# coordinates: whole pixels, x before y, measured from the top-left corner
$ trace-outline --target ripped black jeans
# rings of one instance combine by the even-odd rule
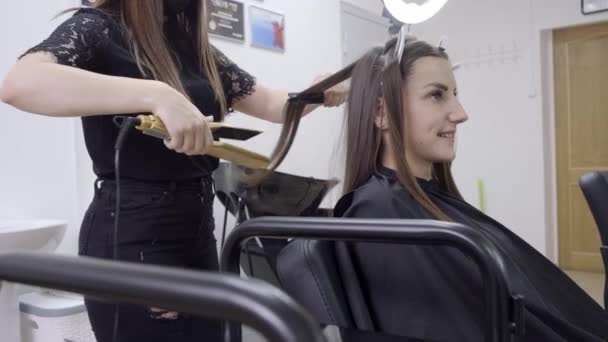
[[[218,271],[219,266],[214,231],[212,179],[207,177],[200,181],[172,182],[148,182],[121,180],[121,203],[118,239],[118,260],[193,269]],[[221,322],[202,319],[181,313],[167,312],[151,306],[144,307],[120,304],[117,341],[122,342],[202,342],[221,341]],[[112,260],[115,199],[115,181],[99,181],[95,182],[95,196],[84,217],[79,238],[79,255]],[[113,329],[116,305],[85,299],[88,315],[98,342],[112,342]]]

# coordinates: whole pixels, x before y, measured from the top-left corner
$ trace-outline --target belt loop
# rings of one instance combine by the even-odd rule
[[[215,192],[214,182],[212,177],[210,176],[203,176],[201,179],[200,183],[201,187],[201,199],[205,202],[213,202],[213,200]]]
[[[102,179],[98,178],[97,178],[94,183],[94,194],[97,199],[98,197],[99,199],[101,191],[100,193],[101,186],[100,185],[103,181]]]
[[[201,189],[206,196],[210,191],[211,195],[215,193],[215,188],[213,178],[210,176],[203,176],[201,179]]]
[[[164,195],[168,196],[168,198],[172,200],[174,199],[176,195],[177,183],[176,181],[168,181],[167,186],[168,184],[168,190],[167,188],[164,192]]]

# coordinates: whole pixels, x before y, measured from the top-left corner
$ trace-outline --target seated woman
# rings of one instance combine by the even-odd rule
[[[360,218],[430,219],[457,222],[480,230],[497,245],[504,260],[512,291],[525,295],[526,333],[518,341],[608,341],[608,316],[602,308],[557,267],[511,231],[464,201],[451,177],[450,164],[455,159],[455,138],[458,126],[468,118],[457,96],[457,87],[448,57],[444,50],[408,37],[398,44],[393,40],[383,48],[373,48],[354,65],[316,88],[307,90],[303,94],[321,90],[345,79],[352,72],[351,87],[347,110],[345,194],[337,204],[335,212],[337,216]],[[387,334],[434,341],[483,341],[484,315],[481,277],[476,265],[459,251],[451,247],[394,245],[359,243],[348,245],[348,254],[338,254],[353,264],[365,296],[375,329]],[[298,118],[296,104],[292,103],[287,112],[288,125],[275,155],[277,161],[286,151],[297,126]]]

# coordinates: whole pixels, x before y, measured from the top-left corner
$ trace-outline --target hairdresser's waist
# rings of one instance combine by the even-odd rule
[[[206,176],[188,179],[172,180],[146,180],[127,178],[121,178],[119,184],[122,190],[132,190],[139,189],[144,190],[159,191],[197,191],[202,189],[211,190],[212,186],[212,177],[208,175]],[[116,179],[107,177],[99,177],[96,182],[98,188],[116,188],[117,183]]]

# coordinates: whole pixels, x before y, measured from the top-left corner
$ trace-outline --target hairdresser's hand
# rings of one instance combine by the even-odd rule
[[[349,85],[346,81],[336,85],[329,89],[324,92],[325,99],[324,104],[325,107],[336,107],[341,105],[347,101],[349,90]],[[323,80],[332,75],[330,74],[323,74],[325,75],[318,76],[313,83],[314,84],[318,83]]]
[[[185,96],[169,86],[165,85],[155,97],[152,111],[154,115],[159,117],[169,132],[170,138],[164,141],[166,147],[177,152],[189,155],[202,155],[208,152],[213,143],[213,138],[212,133],[207,123],[214,119],[204,116]]]

